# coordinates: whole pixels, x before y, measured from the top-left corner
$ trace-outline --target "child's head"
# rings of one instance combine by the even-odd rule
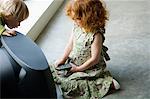
[[[82,27],[88,32],[93,32],[97,30],[98,28],[102,28],[105,27],[106,19],[107,21],[107,12],[102,3],[100,0],[71,0],[68,5],[67,4],[66,11],[67,15],[71,17],[76,23]]]
[[[29,11],[25,3],[21,0],[0,0],[0,12],[4,19],[6,25],[10,28],[14,28],[19,26],[21,21],[25,20],[29,15]]]

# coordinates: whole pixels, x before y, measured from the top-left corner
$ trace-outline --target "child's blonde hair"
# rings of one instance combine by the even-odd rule
[[[0,0],[0,13],[5,17],[9,16],[10,15],[14,16],[16,19],[16,20],[21,21],[22,21],[28,17],[29,16],[29,12],[28,8],[25,3],[21,0]]]
[[[67,5],[66,10],[66,14],[74,20],[78,19],[82,20],[82,26],[85,30],[87,32],[95,32],[100,28],[104,28],[105,26],[106,20],[108,20],[107,13],[104,3],[103,5],[104,2],[99,1],[101,0],[71,0],[69,4]],[[73,16],[72,13],[72,12],[74,12]]]

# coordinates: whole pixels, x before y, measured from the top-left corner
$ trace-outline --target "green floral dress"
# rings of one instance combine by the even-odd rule
[[[106,52],[108,50],[107,47],[103,46],[99,62],[97,65],[93,66],[87,70],[86,70],[83,72],[78,72],[65,76],[60,75],[59,71],[56,70],[54,65],[52,65],[50,66],[54,79],[54,80],[56,83],[56,84],[60,85],[65,99],[100,99],[108,92],[109,88],[112,83],[112,79],[113,79],[109,71],[107,70],[106,69],[106,64],[104,60],[104,59],[108,60],[109,58]],[[75,26],[73,31],[74,33],[74,40],[73,49],[69,56],[69,60],[70,58],[72,62],[77,65],[80,65],[87,61],[91,56],[91,45],[94,39],[94,33],[85,33],[80,27],[76,26]],[[98,33],[101,33],[104,39],[103,33],[104,35],[104,30],[106,29],[103,28],[99,29]],[[62,71],[65,72],[69,72],[66,70]]]

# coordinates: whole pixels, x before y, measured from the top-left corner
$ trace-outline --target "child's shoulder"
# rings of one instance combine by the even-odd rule
[[[103,27],[99,28],[95,31],[95,33],[99,33],[104,34],[105,32],[105,28]]]
[[[105,39],[105,35],[104,37],[105,32],[105,28],[103,27],[104,28],[100,28],[96,30],[94,34],[98,34],[97,33],[101,34],[103,41],[104,43]]]

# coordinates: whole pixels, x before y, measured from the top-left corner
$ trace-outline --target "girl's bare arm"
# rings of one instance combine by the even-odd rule
[[[64,53],[62,57],[63,60],[66,61],[73,47],[73,33],[72,33],[69,39],[69,41],[66,46],[64,52]]]

